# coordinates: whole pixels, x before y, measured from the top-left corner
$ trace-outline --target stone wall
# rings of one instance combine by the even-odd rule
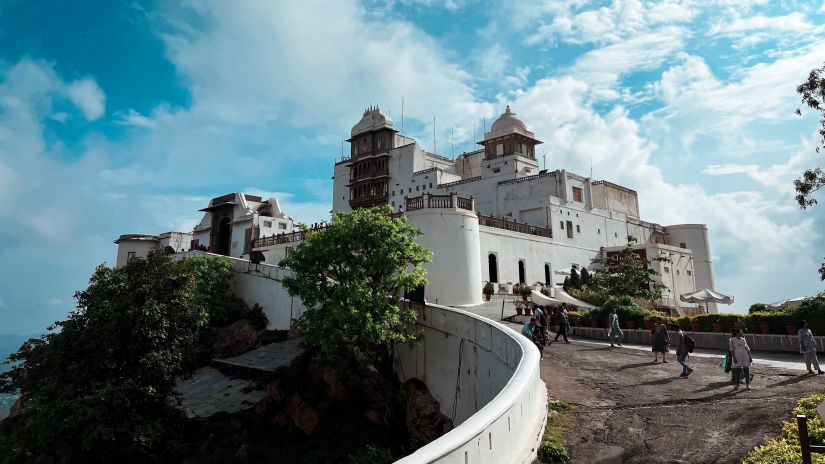
[[[746,334],[744,336],[750,348],[757,351],[799,352],[799,342],[797,336],[780,335]],[[729,333],[698,332],[686,331],[685,333],[692,337],[696,342],[696,347],[701,348],[727,350],[730,337]],[[628,329],[622,329],[624,333],[624,342],[643,344],[651,344],[651,334],[650,330]],[[592,339],[607,340],[607,329],[603,328],[579,327],[572,327],[572,334]],[[825,351],[825,337],[814,336],[819,351]]]

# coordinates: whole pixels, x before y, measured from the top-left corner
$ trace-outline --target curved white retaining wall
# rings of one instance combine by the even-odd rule
[[[450,418],[455,413],[453,430],[401,460],[395,464],[434,463],[478,464],[530,463],[534,459],[546,421],[547,392],[539,374],[539,352],[527,338],[499,323],[463,310],[429,304],[424,308],[419,307],[418,328],[425,332],[425,342],[413,348],[400,347],[396,369],[402,381],[412,378],[423,380],[440,404],[441,411]],[[460,390],[456,396],[457,383]]]

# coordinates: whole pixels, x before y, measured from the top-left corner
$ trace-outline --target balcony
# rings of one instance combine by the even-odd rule
[[[480,225],[533,235],[552,238],[552,229],[536,226],[530,224],[517,222],[504,218],[500,218],[492,216],[488,216],[479,214],[478,216]]]
[[[379,195],[364,196],[350,199],[349,203],[351,208],[355,209],[356,208],[374,206],[388,203],[389,195],[388,193],[378,194]]]
[[[438,195],[424,194],[418,197],[406,198],[406,211],[413,211],[426,208],[456,208],[470,211],[474,211],[474,201],[472,197],[468,198],[459,197],[455,194],[445,195]]]

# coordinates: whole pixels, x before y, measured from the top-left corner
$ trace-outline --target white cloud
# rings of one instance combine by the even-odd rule
[[[86,78],[72,83],[68,85],[67,90],[70,100],[82,110],[86,119],[92,121],[101,117],[105,111],[105,94],[95,81],[89,78]]]
[[[779,32],[791,32],[797,34],[809,33],[815,26],[807,20],[804,14],[796,12],[783,16],[771,16],[757,15],[746,17],[742,17],[736,16],[732,18],[718,21],[712,24],[709,30],[709,34],[730,35],[736,35],[749,32],[769,30]]]
[[[117,114],[117,118],[116,123],[127,126],[133,126],[137,127],[150,128],[155,126],[155,122],[153,119],[149,118],[130,108],[125,114],[121,113]]]
[[[589,86],[584,82],[569,76],[540,80],[513,103],[514,108],[543,142],[549,156],[548,169],[564,168],[586,175],[592,162],[595,177],[606,179],[637,190],[643,219],[668,224],[692,222],[705,223],[709,226],[713,255],[719,258],[716,266],[717,288],[732,293],[748,304],[761,299],[779,298],[786,292],[804,292],[816,284],[813,245],[820,237],[812,217],[800,216],[799,212],[786,206],[787,196],[767,196],[760,192],[744,190],[714,193],[700,186],[698,182],[674,182],[668,179],[673,173],[666,172],[654,165],[654,156],[662,152],[661,145],[670,134],[645,137],[642,125],[630,118],[625,108],[616,107],[606,115],[599,115],[590,108],[588,102]]]

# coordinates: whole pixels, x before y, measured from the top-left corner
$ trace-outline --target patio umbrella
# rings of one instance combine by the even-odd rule
[[[807,297],[797,297],[783,300],[767,305],[772,308],[780,308],[793,307],[797,306],[802,303],[802,301]]]
[[[732,304],[734,301],[734,297],[730,296],[708,289],[704,289],[691,293],[687,293],[680,295],[680,301],[690,303],[711,303]]]

